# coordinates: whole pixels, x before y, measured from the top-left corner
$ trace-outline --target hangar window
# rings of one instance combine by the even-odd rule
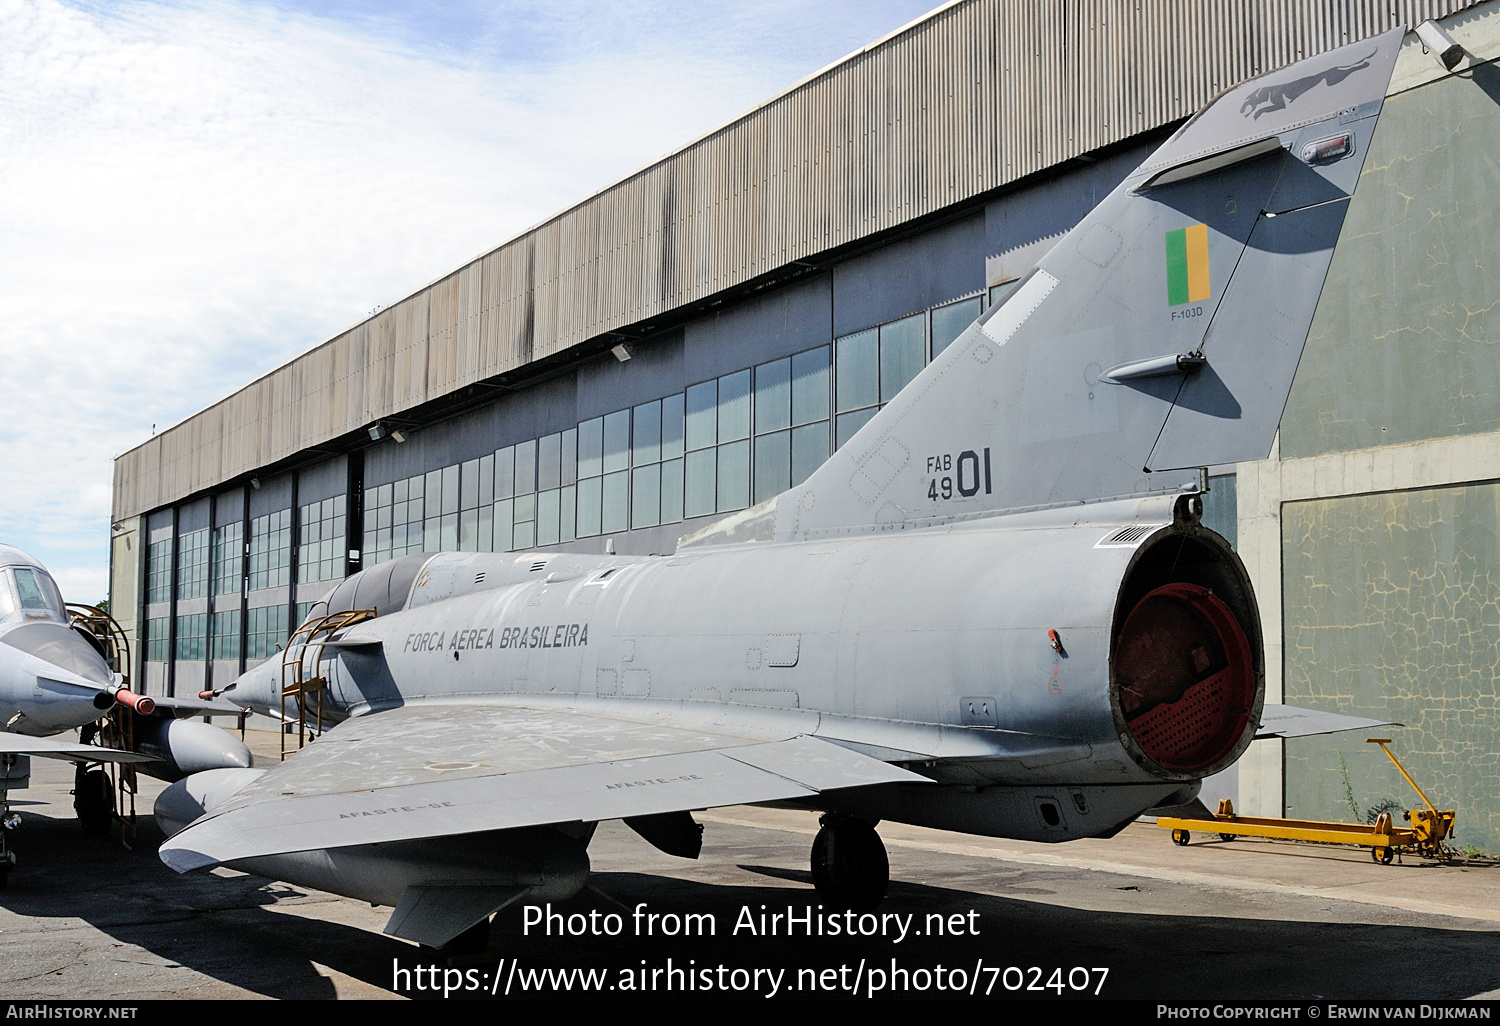
[[[761,502],[804,480],[828,457],[829,369],[829,347],[825,346],[755,368],[755,401],[754,502]]]
[[[249,587],[251,591],[273,587],[285,587],[290,580],[291,532],[291,509],[285,509],[252,519],[249,561]]]
[[[507,446],[496,451],[494,455],[494,477],[493,490],[494,498],[492,520],[493,551],[507,551],[512,548],[514,516],[514,446]]]
[[[898,392],[922,370],[926,362],[926,316],[915,315],[880,326],[879,331],[880,366],[880,401],[882,405],[895,397]]]
[[[460,467],[460,513],[458,547],[460,551],[480,551],[479,528],[479,469],[480,459],[463,462]],[[492,480],[491,493],[484,498],[487,509],[492,499]],[[493,468],[493,455],[488,458]],[[488,549],[488,543],[482,547]]]
[[[661,400],[642,403],[630,413],[630,525],[637,529],[661,523]]]
[[[926,314],[917,314],[835,340],[836,449],[841,446],[923,368],[926,354]]]
[[[236,521],[214,529],[211,542],[212,593],[216,595],[238,594],[242,586],[244,560],[243,539],[243,523]]]
[[[513,502],[512,548],[523,549],[535,545],[537,445],[535,439],[514,445],[515,457],[515,492]]]
[[[572,476],[576,485],[571,491],[576,512],[572,531],[577,538],[626,530],[629,520],[629,484],[631,411],[623,410],[581,423],[576,432],[576,463],[564,476]]]
[[[684,502],[683,483],[683,466],[685,435],[685,394],[677,394],[663,399],[662,457],[660,486],[661,490],[661,523],[676,523],[683,519]]]
[[[603,418],[594,418],[579,425],[577,435],[576,533],[579,538],[599,535],[601,528],[602,500],[602,474]],[[497,536],[496,551],[502,550]]]
[[[661,522],[660,495],[660,460],[661,402],[657,401],[635,407],[632,415],[634,443],[632,449],[631,509],[630,523],[633,528],[656,526]]]
[[[238,660],[240,653],[240,610],[235,609],[212,613],[212,625],[210,657],[217,660]]]
[[[170,649],[170,619],[167,617],[149,618],[146,623],[146,660],[152,662],[163,662],[167,660]]]
[[[574,540],[576,532],[575,511],[576,507],[577,429],[545,436],[537,441],[538,469],[536,517],[536,545],[548,545]]]
[[[152,604],[169,602],[171,598],[172,556],[172,538],[150,543],[148,554],[147,601]]]
[[[344,578],[346,568],[346,496],[339,495],[304,505],[299,508],[298,582],[309,582]]]
[[[718,403],[718,380],[713,380],[688,387],[685,397],[684,515],[688,518],[712,514],[717,509],[717,462],[716,455]]]
[[[361,550],[365,566],[372,566],[389,558],[390,539],[389,534],[390,484],[366,489],[362,495],[363,523]],[[382,544],[380,526],[383,517],[385,524],[384,544]]]
[[[686,393],[684,479],[683,489],[684,517],[693,517],[740,509],[750,504],[751,434],[751,371],[747,369],[690,387]]]
[[[205,656],[205,645],[207,629],[207,613],[178,615],[177,619],[177,629],[175,651],[175,658],[180,661],[202,661]]]
[[[412,551],[452,551],[458,549],[459,492],[459,466],[453,465],[426,473],[423,488],[425,504],[421,547]]]
[[[727,512],[750,506],[751,371],[747,370],[719,378],[718,384],[717,512]]]
[[[755,370],[755,432],[753,487],[754,501],[758,503],[790,487],[791,467],[791,359],[787,358],[758,366]]]
[[[791,486],[796,486],[806,480],[829,456],[830,366],[831,348],[824,346],[792,356],[791,401],[792,426],[791,437]]]
[[[602,533],[617,533],[627,529],[629,522],[628,494],[629,488],[629,468],[630,410],[621,410],[603,417],[602,496],[601,529]]]
[[[494,547],[494,513],[493,500],[495,492],[496,474],[496,457],[491,454],[480,458],[478,462],[478,534],[480,551],[492,551]]]
[[[460,468],[460,510],[458,548],[462,551],[492,551],[494,537],[495,455],[491,454],[463,463]],[[507,539],[509,525],[507,520]]]
[[[425,475],[418,475],[365,491],[365,529],[363,542],[364,564],[368,566],[410,553],[422,551],[425,514]]]
[[[560,467],[561,457],[560,434],[552,434],[538,440],[538,475],[536,517],[536,545],[549,545],[558,543],[560,532]]]
[[[253,660],[264,659],[275,653],[277,647],[288,638],[288,612],[285,604],[247,610],[246,658]]]
[[[934,308],[931,312],[931,357],[935,359],[982,313],[982,297],[975,296]]]
[[[362,544],[362,554],[366,567],[392,558],[392,537],[391,522],[394,485],[389,483],[372,489],[366,489],[363,499],[364,529]]]
[[[177,598],[182,599],[198,598],[207,595],[209,560],[209,532],[206,528],[182,534],[178,540]]]
[[[675,396],[636,406],[632,412],[631,483],[631,527],[636,528],[651,527],[681,519],[681,477],[680,460],[675,463],[677,483],[676,515],[671,509],[669,502],[664,502],[664,492],[670,491],[670,482],[666,480],[668,469],[664,463],[664,451],[673,450],[680,456],[683,413],[683,396]]]
[[[683,467],[685,416],[685,397],[680,393],[581,423],[577,431],[576,506],[576,537],[586,537],[681,521],[683,514]],[[713,423],[709,424],[708,452],[712,452]],[[702,416],[694,420],[693,430],[702,431]],[[568,488],[564,485],[563,506],[566,518]],[[708,412],[713,414],[711,397]]]

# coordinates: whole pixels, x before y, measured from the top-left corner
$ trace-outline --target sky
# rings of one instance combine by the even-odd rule
[[[695,2],[228,2],[0,0],[0,364],[6,397],[0,418],[0,541],[26,549],[54,572],[68,601],[94,602],[106,595],[113,457],[549,216],[737,116],[818,70],[927,12],[938,0],[762,0],[754,4]]]

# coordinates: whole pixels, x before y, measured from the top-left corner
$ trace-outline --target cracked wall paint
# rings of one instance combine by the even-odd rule
[[[1281,457],[1294,458],[1500,429],[1500,147],[1500,67],[1489,63],[1387,99],[1353,198],[1281,424]]]
[[[1337,753],[1342,749],[1361,812],[1384,798],[1395,798],[1405,810],[1421,803],[1376,746],[1365,743],[1365,736],[1391,736],[1394,750],[1439,808],[1458,808],[1458,841],[1500,852],[1500,550],[1500,484],[1486,483],[1285,503],[1282,510],[1285,700],[1292,705],[1397,721],[1407,726],[1292,740],[1285,744],[1285,815],[1297,818],[1350,820]]]

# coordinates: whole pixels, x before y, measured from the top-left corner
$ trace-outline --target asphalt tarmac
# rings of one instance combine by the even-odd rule
[[[71,766],[38,758],[30,791],[12,792],[24,825],[9,838],[21,861],[0,898],[0,994],[9,999],[296,998],[646,996],[877,997],[1052,1000],[1103,997],[1202,1002],[1211,999],[1453,999],[1500,996],[1500,864],[1480,862],[1443,866],[1419,860],[1379,867],[1360,849],[1198,836],[1186,849],[1171,844],[1165,831],[1140,822],[1113,839],[1043,846],[882,823],[893,883],[878,916],[860,920],[821,910],[806,867],[816,820],[811,812],[737,807],[698,814],[706,828],[702,858],[691,862],[659,853],[618,822],[601,824],[590,851],[595,872],[590,890],[551,910],[512,906],[495,918],[489,954],[447,961],[381,933],[389,909],[221,869],[178,877],[155,857],[162,836],[148,815],[161,783],[143,778],[136,850],[125,851],[118,838],[85,838],[71,814]],[[276,760],[277,735],[250,733],[258,760]]]

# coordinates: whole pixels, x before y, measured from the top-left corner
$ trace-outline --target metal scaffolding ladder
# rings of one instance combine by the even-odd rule
[[[323,649],[333,634],[352,625],[376,617],[375,609],[358,609],[308,619],[293,632],[282,654],[280,697],[280,712],[283,725],[292,723],[293,719],[288,713],[288,698],[292,699],[296,707],[297,751],[325,732],[323,695],[328,680],[319,673]],[[281,734],[281,760],[288,757],[287,733],[284,725]],[[309,725],[309,706],[314,695],[317,699]]]
[[[134,692],[130,677],[131,658],[128,634],[110,614],[95,606],[77,603],[66,603],[69,625],[80,629],[99,642],[110,669],[121,676],[121,689]],[[131,763],[120,763],[117,767],[116,785],[114,789],[114,812],[120,823],[120,841],[127,850],[133,850],[136,841],[138,780],[136,766]],[[104,720],[103,727],[96,735],[98,743],[105,747],[134,751],[132,719],[127,708],[117,703]]]

